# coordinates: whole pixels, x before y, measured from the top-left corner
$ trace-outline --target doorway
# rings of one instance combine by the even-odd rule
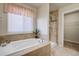
[[[73,12],[64,14],[64,46],[67,47],[72,48],[78,51],[79,51],[79,47],[78,49],[79,45],[79,11],[75,11]]]

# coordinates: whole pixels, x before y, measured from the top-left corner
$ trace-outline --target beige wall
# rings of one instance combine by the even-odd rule
[[[49,4],[46,3],[44,4],[39,8],[38,9],[37,24],[37,26],[40,31],[41,35],[46,39],[50,38],[49,37]]]
[[[4,10],[3,12],[4,8],[3,5],[5,4],[0,3],[0,33],[6,33],[7,31],[7,16],[4,12]]]
[[[65,15],[64,19],[65,25],[64,30],[65,30],[64,32],[65,36],[64,34],[65,41],[71,41],[69,42],[79,43],[79,11],[75,11],[77,12],[70,13]]]
[[[58,28],[58,42],[60,47],[63,47],[64,41],[64,14],[70,12],[72,12],[76,10],[79,10],[79,4],[72,4],[68,6],[66,6],[64,7],[59,9],[59,14],[58,25],[59,23]]]

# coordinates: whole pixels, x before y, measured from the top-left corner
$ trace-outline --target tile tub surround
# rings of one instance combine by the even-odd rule
[[[23,55],[24,56],[51,56],[51,51],[50,44],[48,44],[40,48],[28,53]]]
[[[29,33],[27,34],[17,34],[5,35],[0,36],[0,44],[4,43],[5,42],[10,43],[8,42],[14,41],[26,39],[30,38],[34,38],[34,34],[33,33]]]

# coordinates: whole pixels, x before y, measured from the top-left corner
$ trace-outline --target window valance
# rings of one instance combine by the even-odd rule
[[[4,7],[4,11],[8,13],[13,13],[21,15],[29,16],[34,17],[36,12],[32,9],[31,8],[27,8],[26,6],[26,8],[19,5],[8,3],[10,4],[5,4]]]

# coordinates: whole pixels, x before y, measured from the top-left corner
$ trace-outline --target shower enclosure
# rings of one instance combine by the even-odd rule
[[[58,13],[57,11],[52,11],[54,12],[50,12],[50,20],[49,24],[50,24],[49,30],[50,32],[49,31],[50,41],[57,44],[58,43],[57,36],[57,25]]]

